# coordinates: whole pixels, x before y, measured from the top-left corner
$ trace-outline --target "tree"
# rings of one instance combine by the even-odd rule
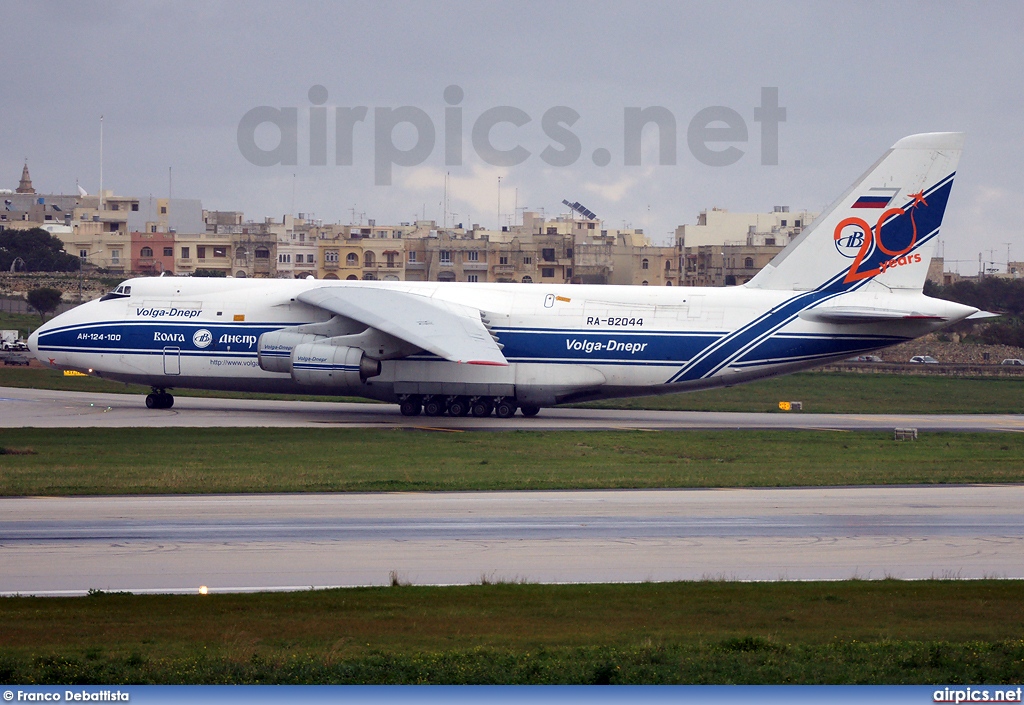
[[[80,267],[80,259],[63,251],[64,246],[61,240],[41,228],[35,228],[28,230],[6,229],[0,233],[0,270],[9,271],[14,261],[20,257],[29,272],[71,272],[78,271]]]
[[[193,277],[205,277],[222,278],[226,277],[226,272],[222,270],[217,270],[198,268],[192,274]]]
[[[30,306],[38,311],[44,323],[46,314],[55,311],[61,302],[61,292],[57,289],[46,287],[31,290],[26,294],[26,299]]]

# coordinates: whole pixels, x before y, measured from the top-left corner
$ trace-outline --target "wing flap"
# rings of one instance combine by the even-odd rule
[[[508,363],[494,339],[481,320],[481,313],[478,309],[413,293],[377,287],[357,286],[330,286],[316,288],[299,294],[296,298],[300,301],[355,320],[396,337],[453,362],[472,364],[507,366]]]

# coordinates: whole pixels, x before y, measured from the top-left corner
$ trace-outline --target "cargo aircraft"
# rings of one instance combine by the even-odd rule
[[[153,387],[146,406],[164,410],[174,403],[168,389],[189,388],[356,396],[397,403],[404,415],[536,415],[541,408],[567,402],[679,392],[731,385],[795,371],[904,342],[979,313],[974,308],[925,296],[922,291],[963,144],[962,133],[930,133],[902,138],[746,285],[718,288],[537,284],[236,279],[156,277],[128,279],[100,299],[58,315],[31,335],[29,347],[48,366]]]

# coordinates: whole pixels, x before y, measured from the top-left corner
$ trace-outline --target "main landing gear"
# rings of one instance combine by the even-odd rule
[[[174,397],[162,388],[153,387],[153,392],[146,396],[146,406],[150,409],[168,409],[172,407],[174,402]]]
[[[421,413],[433,417],[445,415],[456,417],[463,417],[471,415],[475,417],[487,417],[493,413],[500,418],[511,418],[519,409],[526,418],[536,416],[540,410],[539,406],[528,404],[519,405],[514,397],[486,397],[427,395],[406,395],[400,398],[400,410],[403,416],[416,416]]]

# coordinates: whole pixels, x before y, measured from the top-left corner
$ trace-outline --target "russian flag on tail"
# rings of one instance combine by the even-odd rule
[[[859,197],[852,206],[852,208],[859,209],[881,209],[886,208],[898,192],[899,189],[871,188],[867,194]]]

